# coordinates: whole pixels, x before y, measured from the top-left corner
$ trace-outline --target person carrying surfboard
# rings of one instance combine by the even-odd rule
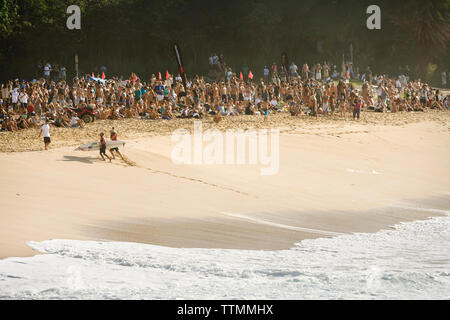
[[[106,153],[106,141],[104,137],[104,132],[100,133],[100,156],[102,157],[103,161],[106,161],[104,157],[105,155],[109,160],[111,163],[111,159]]]
[[[117,153],[121,158],[123,161],[124,159],[121,153],[120,152],[118,147],[115,147],[110,149],[110,152],[112,156],[112,159],[116,159],[115,158],[114,152],[118,152]],[[117,141],[118,139],[118,135],[113,126],[112,129],[110,133],[110,139],[113,141]]]

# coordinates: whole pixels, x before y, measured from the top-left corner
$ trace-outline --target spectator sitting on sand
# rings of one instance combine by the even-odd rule
[[[57,127],[69,127],[70,121],[70,120],[66,114],[61,112],[58,112],[56,117],[55,118],[54,125]]]
[[[9,115],[6,119],[6,125],[7,131],[17,131],[19,130],[17,126],[16,121],[10,116]]]
[[[163,106],[162,119],[166,120],[170,120],[174,118],[174,116],[171,110],[171,106],[166,104],[164,108]]]
[[[16,122],[17,122],[17,127],[20,129],[28,129],[29,127],[28,123],[24,117],[23,115],[20,115]]]
[[[346,85],[344,81],[340,81],[337,87],[326,80],[327,64],[313,64],[315,73],[311,73],[306,63],[302,69],[301,76],[283,80],[274,63],[271,77],[265,77],[256,85],[250,79],[242,80],[234,73],[224,81],[207,83],[203,77],[196,76],[188,81],[186,88],[181,80],[170,76],[166,81],[157,79],[154,75],[147,83],[133,76],[128,80],[111,79],[103,83],[92,81],[88,75],[75,80],[71,87],[64,81],[55,81],[40,79],[34,83],[23,81],[9,81],[1,87],[4,111],[10,116],[2,126],[8,130],[23,130],[35,123],[34,115],[45,115],[49,121],[54,119],[57,126],[64,127],[83,125],[68,111],[67,105],[76,109],[82,109],[89,106],[94,110],[95,118],[103,120],[118,120],[124,118],[136,118],[171,119],[179,115],[186,118],[209,116],[215,116],[219,111],[223,117],[246,114],[253,115],[263,115],[273,112],[290,112],[301,116],[300,106],[305,106],[311,110],[310,115],[329,116],[339,107],[343,117],[353,103],[350,96],[355,90],[352,84]],[[362,87],[362,100],[363,108],[380,112],[398,112],[423,111],[428,109],[447,110],[448,104],[442,94],[435,92],[419,80],[406,80],[406,76],[401,76],[401,81],[384,76],[378,76],[378,91],[375,95],[368,76]],[[299,108],[295,110],[288,104],[284,108],[284,101],[294,102]],[[378,95],[378,104],[373,102]],[[20,119],[18,127],[15,119]]]
[[[73,113],[71,118],[70,121],[70,127],[73,128],[83,128],[84,126],[84,122],[78,117]]]

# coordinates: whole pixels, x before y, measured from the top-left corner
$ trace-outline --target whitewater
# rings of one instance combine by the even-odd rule
[[[9,258],[0,261],[0,299],[276,299],[299,300],[297,299],[450,299],[450,216],[446,210],[447,216],[399,224],[390,229],[371,234],[359,233],[302,241],[289,250],[275,251],[262,251],[172,248],[136,243],[94,241],[54,240],[27,243],[35,250],[47,254],[24,258]]]

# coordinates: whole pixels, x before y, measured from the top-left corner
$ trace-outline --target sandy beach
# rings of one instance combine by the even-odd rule
[[[364,113],[362,121],[356,122],[335,117],[315,119],[303,117],[297,118],[282,114],[271,116],[267,122],[257,116],[228,117],[217,125],[209,118],[203,121],[204,130],[215,126],[220,130],[231,128],[280,128],[280,162],[278,175],[260,176],[260,166],[244,165],[174,165],[170,156],[173,146],[169,135],[177,128],[193,129],[193,120],[152,121],[148,120],[98,121],[81,129],[53,128],[51,150],[46,152],[36,129],[0,134],[0,201],[0,258],[37,255],[25,242],[52,239],[101,240],[137,242],[176,247],[249,249],[265,250],[284,249],[303,239],[357,232],[375,232],[400,222],[424,219],[440,213],[405,210],[401,210],[401,202],[410,199],[426,199],[450,191],[450,117],[448,113],[431,111],[422,113],[382,114]],[[113,125],[118,132],[120,140],[128,141],[123,151],[129,161],[114,160],[112,164],[100,161],[97,152],[74,151],[80,144],[96,141],[100,131],[108,132]]]

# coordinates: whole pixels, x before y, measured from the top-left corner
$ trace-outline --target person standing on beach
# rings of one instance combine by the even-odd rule
[[[106,153],[106,141],[104,137],[104,132],[100,133],[100,155],[102,158],[104,162],[105,160],[104,156],[106,156],[109,160],[111,163],[111,159]]]
[[[307,64],[305,63],[302,68],[302,77],[304,81],[307,80],[308,80],[309,76],[308,78],[309,72],[309,68]]]
[[[45,150],[48,150],[48,147],[51,142],[50,135],[50,127],[47,120],[45,120],[45,121],[41,128],[39,135],[40,138],[41,134],[43,134],[44,138],[44,142]]]
[[[114,152],[118,152],[117,153],[121,158],[123,161],[124,159],[121,153],[120,152],[118,147],[115,147],[110,149],[110,152],[112,156],[112,159],[115,159]],[[110,139],[113,141],[117,141],[118,139],[118,135],[113,126],[112,129],[110,133]]]
[[[355,101],[356,102],[354,106],[353,114],[353,118],[354,120],[357,116],[358,121],[360,118],[360,114],[362,106],[362,102],[361,98],[358,97]]]

